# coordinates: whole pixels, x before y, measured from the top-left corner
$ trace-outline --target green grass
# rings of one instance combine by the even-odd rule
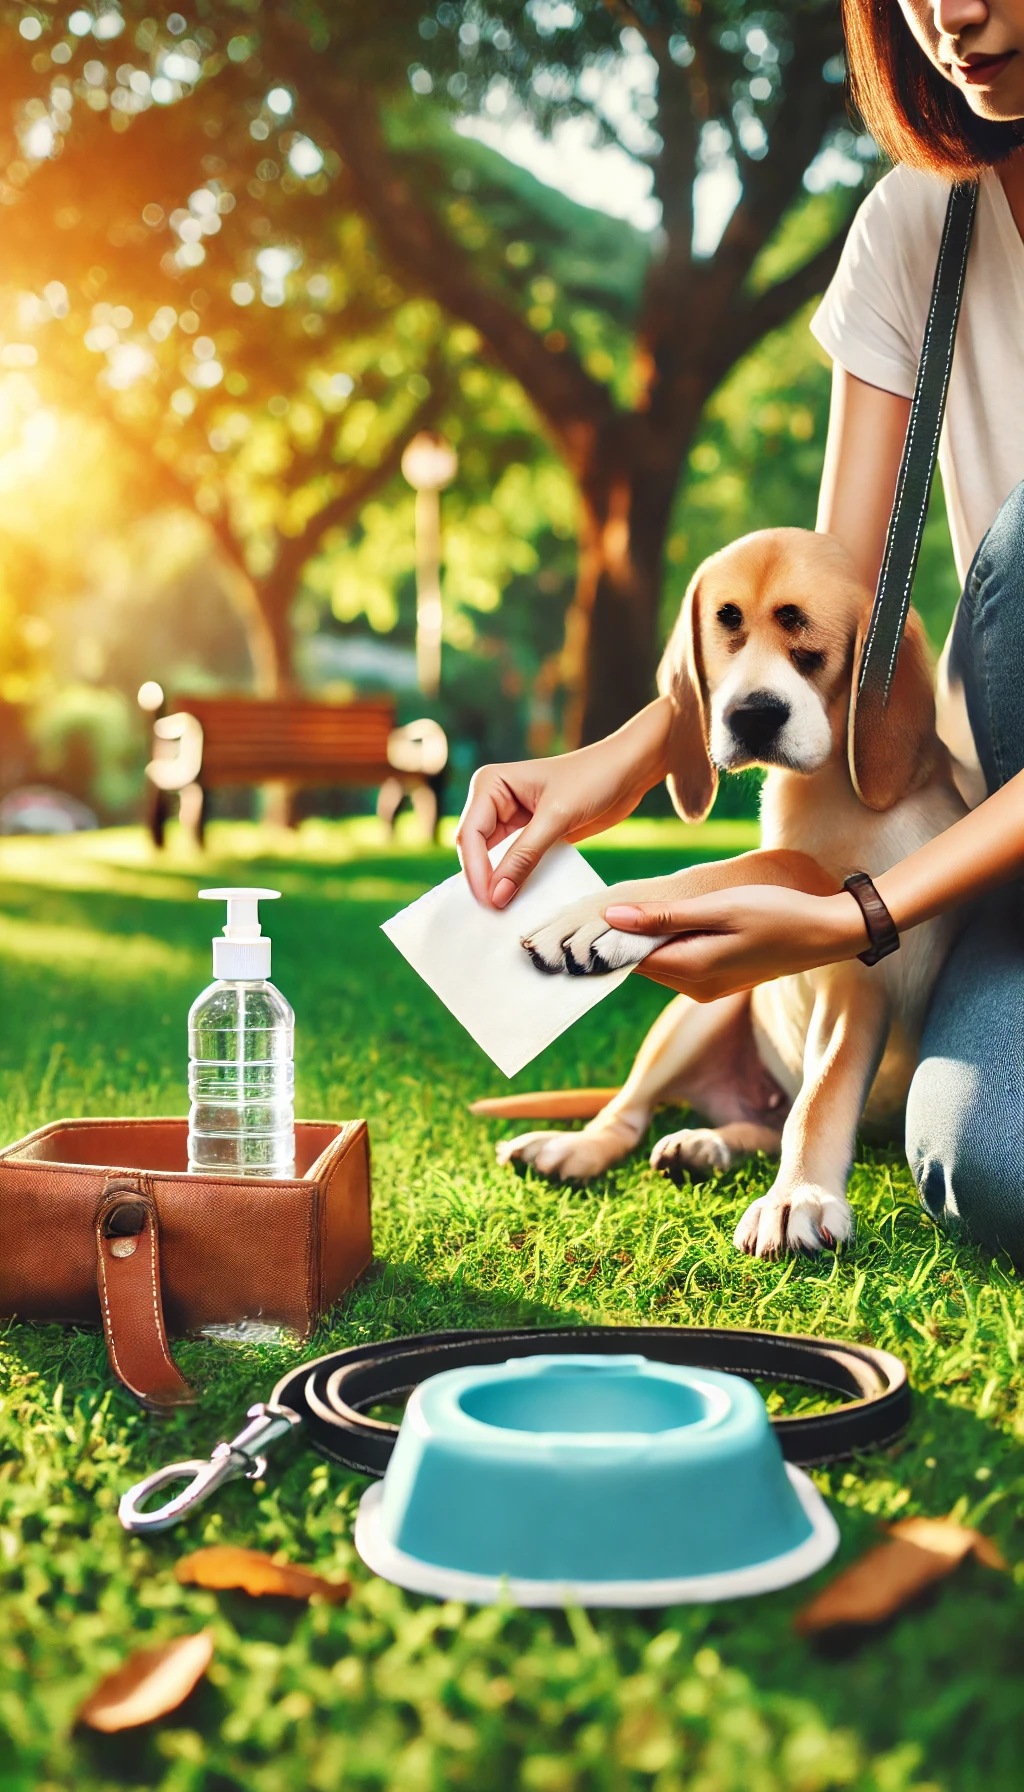
[[[274,1460],[265,1485],[235,1484],[184,1528],[149,1543],[127,1538],[116,1523],[116,1501],[127,1483],[169,1458],[206,1453],[270,1387],[296,1351],[190,1341],[177,1348],[203,1402],[168,1422],[143,1414],[110,1380],[96,1334],[11,1324],[2,1330],[3,1407],[0,1413],[0,1733],[0,1792],[102,1792],[142,1787],[181,1792],[468,1788],[472,1792],[827,1792],[1017,1792],[1022,1780],[1019,1680],[1024,1650],[1020,1579],[968,1565],[927,1602],[838,1656],[797,1639],[790,1623],[807,1587],[743,1603],[651,1613],[529,1614],[422,1602],[370,1577],[355,1557],[350,1532],[362,1482],[291,1445]],[[983,1526],[1015,1561],[1023,1486],[1017,1365],[1024,1320],[1020,1283],[1008,1265],[943,1239],[920,1214],[899,1151],[862,1153],[853,1179],[859,1241],[842,1256],[765,1265],[736,1256],[728,1242],[738,1213],[771,1175],[763,1161],[703,1186],[677,1190],[649,1171],[644,1151],[585,1193],[496,1170],[491,1149],[501,1127],[469,1118],[466,1102],[504,1084],[379,933],[379,922],[451,869],[451,853],[381,849],[370,824],[312,828],[284,840],[245,826],[215,828],[204,864],[175,848],[157,861],[135,833],[102,834],[73,843],[0,843],[3,1138],[64,1114],[185,1112],[185,1013],[207,976],[211,914],[193,900],[201,882],[266,881],[286,893],[273,915],[275,976],[298,1011],[299,1112],[312,1117],[368,1116],[374,1144],[376,1266],[313,1340],[312,1350],[421,1328],[579,1317],[818,1330],[888,1346],[909,1360],[916,1397],[914,1426],[899,1448],[817,1476],[840,1522],[845,1561],[898,1514],[951,1512]],[[83,1695],[130,1650],[209,1624],[217,1634],[215,1668],[183,1708],[149,1730],[106,1739],[73,1728]],[[179,1587],[171,1570],[179,1553],[218,1539],[262,1547],[355,1579],[348,1605],[306,1607]],[[617,1080],[665,995],[635,978],[547,1051],[514,1086]],[[591,858],[608,880],[749,844],[743,824],[708,835],[639,823],[594,846]]]

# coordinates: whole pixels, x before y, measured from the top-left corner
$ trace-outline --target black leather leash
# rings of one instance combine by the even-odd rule
[[[906,621],[936,463],[978,197],[977,182],[953,185],[948,201],[911,409],[884,553],[861,664],[859,683],[859,707],[886,706]]]
[[[269,1407],[290,1409],[304,1421],[309,1440],[319,1452],[355,1471],[377,1477],[383,1475],[398,1435],[398,1426],[366,1416],[370,1407],[399,1401],[420,1382],[444,1370],[500,1364],[520,1356],[576,1354],[643,1355],[658,1362],[730,1372],[748,1379],[798,1383],[844,1397],[842,1404],[817,1415],[772,1418],[785,1460],[800,1465],[820,1464],[884,1446],[900,1436],[910,1417],[910,1390],[904,1365],[889,1353],[860,1344],[741,1330],[677,1327],[573,1326],[561,1328],[447,1332],[354,1346],[292,1369],[275,1387]]]
[[[118,1516],[125,1529],[138,1535],[162,1532],[189,1516],[197,1506],[235,1478],[259,1479],[266,1473],[268,1449],[305,1425],[308,1440],[323,1455],[360,1474],[383,1476],[398,1435],[398,1426],[367,1416],[372,1406],[399,1401],[424,1379],[449,1369],[503,1364],[510,1359],[540,1355],[643,1355],[657,1362],[723,1371],[749,1378],[801,1384],[843,1397],[843,1404],[819,1414],[771,1419],[786,1461],[808,1467],[888,1445],[902,1433],[910,1416],[910,1392],[904,1365],[889,1353],[863,1345],[806,1337],[717,1328],[573,1326],[557,1328],[447,1332],[354,1346],[297,1366],[279,1381],[269,1401],[249,1408],[247,1425],[231,1441],[218,1444],[209,1459],[170,1463],[142,1479],[121,1497]],[[155,1509],[149,1503],[154,1495],[178,1483],[182,1489]]]

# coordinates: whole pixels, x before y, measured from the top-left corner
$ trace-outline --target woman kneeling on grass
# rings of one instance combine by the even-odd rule
[[[951,1230],[1024,1260],[1024,914],[1020,884],[1005,887],[1024,862],[1024,0],[843,0],[851,81],[862,115],[896,165],[861,204],[837,273],[810,327],[834,360],[833,395],[817,526],[842,541],[870,589],[877,583],[906,430],[950,180],[980,178],[980,192],[939,458],[962,594],[938,673],[938,726],[972,813],[876,880],[899,931],[980,897],[937,983],[907,1108],[907,1151],[924,1207]],[[487,768],[477,774],[458,836],[466,873],[478,899],[503,908],[550,845],[561,838],[583,840],[625,816],[664,774],[671,705],[662,697],[607,740],[560,758]],[[644,974],[702,1001],[792,972],[855,957],[865,949],[865,921],[854,898],[759,886],[608,916],[619,929],[681,936],[643,962]],[[518,827],[523,836],[492,873],[486,851]]]

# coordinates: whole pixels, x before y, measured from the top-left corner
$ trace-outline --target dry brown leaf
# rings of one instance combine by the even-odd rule
[[[850,1624],[868,1625],[881,1622],[908,1604],[928,1586],[945,1577],[972,1552],[985,1565],[1001,1569],[1007,1566],[995,1546],[977,1532],[947,1519],[912,1518],[891,1526],[889,1539],[871,1549],[834,1580],[796,1615],[795,1628],[804,1635]]]
[[[78,1712],[79,1720],[95,1730],[111,1733],[150,1722],[176,1709],[188,1696],[209,1667],[214,1651],[213,1632],[205,1630],[197,1634],[178,1638],[159,1648],[135,1651],[120,1668],[100,1682]]]
[[[952,1556],[955,1564],[971,1552],[982,1565],[1005,1571],[1008,1565],[996,1546],[979,1532],[948,1519],[911,1518],[899,1522],[890,1527],[890,1534],[941,1554]]]
[[[253,1596],[274,1595],[307,1600],[315,1595],[334,1603],[347,1597],[352,1590],[349,1580],[328,1581],[309,1568],[276,1561],[264,1553],[230,1545],[203,1548],[179,1560],[174,1571],[181,1584],[193,1584],[212,1590],[240,1589]]]

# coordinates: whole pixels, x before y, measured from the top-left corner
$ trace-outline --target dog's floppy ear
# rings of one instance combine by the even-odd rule
[[[673,717],[668,745],[668,789],[675,808],[683,819],[692,822],[702,821],[711,809],[717,789],[718,777],[710,757],[708,706],[700,643],[700,580],[697,574],[688,587],[678,619],[668,642],[658,672],[658,691],[672,701]]]
[[[924,782],[934,765],[936,748],[934,682],[929,648],[922,623],[914,611],[909,611],[887,705],[883,708],[877,697],[859,695],[858,688],[867,624],[867,618],[858,631],[853,659],[853,685],[849,713],[848,749],[851,778],[858,796],[869,809],[886,811]]]

